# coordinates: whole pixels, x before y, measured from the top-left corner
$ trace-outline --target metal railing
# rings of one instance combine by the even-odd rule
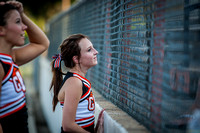
[[[185,112],[192,113],[187,111],[193,107],[199,107],[200,99],[198,95],[200,88],[200,44],[200,0],[107,0],[83,0],[65,12],[61,13],[48,22],[48,36],[51,42],[48,54],[49,58],[58,52],[57,50],[62,41],[68,36],[72,34],[79,33],[86,34],[91,40],[94,46],[99,51],[98,60],[98,65],[88,71],[87,77],[91,82],[93,87],[107,99],[122,109],[145,126],[152,132],[186,132],[186,125],[182,125],[177,128],[176,123],[170,123],[181,119]],[[183,124],[185,119],[182,119]]]

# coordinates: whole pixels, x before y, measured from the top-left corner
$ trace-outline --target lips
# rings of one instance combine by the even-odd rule
[[[25,37],[25,36],[24,32],[22,35],[21,33],[21,37]]]
[[[20,35],[23,39],[25,38],[25,34],[24,33]]]

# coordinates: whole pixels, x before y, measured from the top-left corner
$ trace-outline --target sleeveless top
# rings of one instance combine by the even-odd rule
[[[18,65],[16,65],[13,61],[12,57],[9,55],[0,53],[0,63],[1,63],[3,67],[5,72],[5,77],[4,75],[1,85],[2,83],[0,98],[0,118],[3,118],[12,114],[18,111],[23,108],[26,104],[25,99],[25,93],[26,89],[24,83],[24,82],[20,73]]]
[[[79,75],[79,74],[68,72],[63,81],[62,86],[66,80],[71,77],[75,77],[81,80],[82,82],[82,92],[83,92],[77,108],[76,113],[76,117],[75,122],[80,126],[83,128],[88,127],[94,124],[95,116],[94,118],[95,102],[91,87],[91,83],[85,78]],[[61,107],[63,107],[64,103],[65,102],[60,102]]]

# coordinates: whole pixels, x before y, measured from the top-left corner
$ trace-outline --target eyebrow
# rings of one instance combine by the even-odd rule
[[[16,20],[20,20],[22,19],[18,17],[17,19],[16,17]]]
[[[89,48],[93,47],[91,46],[87,47]]]

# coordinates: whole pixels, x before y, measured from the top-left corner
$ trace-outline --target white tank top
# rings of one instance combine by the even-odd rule
[[[24,107],[26,103],[25,102],[25,91],[26,91],[25,87],[24,82],[20,73],[18,66],[13,61],[11,56],[9,55],[4,54],[0,53],[0,61],[4,67],[5,75],[1,84],[2,84],[0,98],[0,118],[2,118],[12,114],[16,112]]]
[[[86,78],[79,75],[79,74],[68,72],[63,81],[63,85],[68,78],[72,77],[76,77],[80,79],[82,81],[83,87],[82,86],[83,93],[79,102],[76,112],[76,118],[75,122],[80,126],[83,128],[91,126],[93,124],[94,124],[95,117],[94,116],[95,104],[95,100],[92,91],[91,84]],[[62,108],[64,104],[64,102],[60,102],[61,106]]]

